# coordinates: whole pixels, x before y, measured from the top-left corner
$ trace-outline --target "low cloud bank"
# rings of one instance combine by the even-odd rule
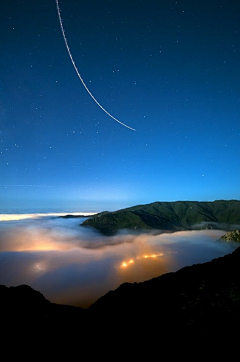
[[[118,287],[121,283],[147,280],[171,271],[175,271],[184,266],[204,262],[229,253],[236,249],[238,244],[220,241],[218,240],[225,232],[221,230],[211,230],[185,231],[165,234],[147,233],[142,234],[124,231],[112,237],[106,237],[101,235],[93,229],[79,226],[85,218],[73,218],[67,219],[49,216],[44,217],[23,219],[8,221],[0,223],[0,284],[11,285],[27,284],[44,294],[46,298],[54,302],[87,307],[103,294]]]
[[[226,230],[231,231],[240,229],[240,225],[236,224],[231,224],[231,225],[223,223],[213,222],[209,222],[203,221],[203,222],[196,224],[192,225],[192,229],[194,230],[199,229],[197,230],[202,230],[207,229],[207,230],[211,229],[220,230]]]

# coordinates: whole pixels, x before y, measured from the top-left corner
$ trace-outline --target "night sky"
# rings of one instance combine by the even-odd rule
[[[74,61],[85,83],[98,102],[114,117],[136,130],[131,130],[119,124],[100,109],[87,92],[74,69],[65,45],[54,0],[1,0],[0,20],[0,212],[53,211],[93,211],[114,210],[124,207],[158,201],[240,199],[240,2],[233,0],[184,0],[180,1],[164,0],[59,0],[64,29]]]

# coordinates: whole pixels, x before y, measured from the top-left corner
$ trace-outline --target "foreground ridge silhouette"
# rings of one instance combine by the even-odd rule
[[[50,339],[54,337],[66,344],[79,342],[92,344],[105,342],[117,344],[122,337],[125,341],[134,338],[149,345],[160,340],[165,343],[174,334],[180,342],[201,335],[201,338],[208,336],[229,336],[229,330],[232,338],[235,330],[240,324],[240,247],[232,253],[203,264],[197,264],[183,268],[176,272],[168,273],[156,278],[140,283],[125,283],[115,290],[109,292],[98,300],[86,310],[80,308],[55,304],[45,299],[41,293],[25,285],[13,287],[0,286],[1,325],[3,330],[10,326],[15,335],[19,336],[24,332],[24,338],[33,334]]]

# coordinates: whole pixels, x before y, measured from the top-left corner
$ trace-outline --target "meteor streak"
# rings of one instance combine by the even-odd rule
[[[76,72],[80,80],[88,93],[95,102],[107,115],[120,124],[125,127],[130,129],[134,131],[136,131],[135,129],[123,123],[109,113],[96,99],[90,91],[84,81],[80,74],[78,69],[75,63],[69,47],[68,42],[66,37],[64,27],[63,29],[63,24],[61,16],[60,11],[58,0],[56,0],[57,11],[61,29],[65,44],[70,58]]]

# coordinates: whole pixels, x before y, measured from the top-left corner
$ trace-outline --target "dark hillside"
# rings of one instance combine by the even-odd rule
[[[38,292],[27,286],[11,287],[0,286],[1,327],[4,332],[3,339],[13,341],[21,341],[23,345],[31,340],[43,349],[47,345],[59,352],[64,348],[87,350],[89,354],[100,351],[93,346],[102,346],[113,345],[121,351],[130,351],[140,356],[145,347],[160,346],[161,351],[169,344],[171,348],[173,341],[175,347],[178,342],[183,347],[193,342],[197,344],[201,351],[206,347],[206,343],[213,342],[212,338],[218,338],[215,353],[220,351],[219,341],[231,340],[231,351],[234,346],[233,341],[240,324],[240,247],[233,253],[206,263],[183,268],[174,273],[169,273],[142,283],[125,283],[115,290],[109,292],[95,303],[87,310],[50,303]],[[6,333],[10,329],[12,334]]]

